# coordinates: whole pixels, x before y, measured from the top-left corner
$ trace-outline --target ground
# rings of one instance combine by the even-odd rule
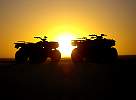
[[[14,99],[21,100],[39,100],[43,99],[50,100],[94,100],[98,99],[99,100],[108,99],[106,100],[113,99],[119,99],[126,98],[130,99],[133,95],[134,94],[133,89],[135,77],[134,76],[133,69],[136,65],[136,56],[120,56],[118,61],[114,63],[110,64],[102,63],[104,64],[88,63],[82,63],[76,64],[72,63],[71,59],[69,58],[62,58],[60,62],[59,63],[55,63],[48,61],[47,61],[43,64],[32,65],[28,64],[24,64],[18,65],[20,64],[15,64],[14,59],[0,59],[0,99],[2,100],[10,98],[11,99],[16,100]]]

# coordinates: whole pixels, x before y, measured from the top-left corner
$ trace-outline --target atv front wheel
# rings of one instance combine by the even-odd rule
[[[49,57],[51,57],[51,61],[55,62],[59,62],[61,58],[61,54],[60,51],[56,50],[52,50],[51,52],[51,56]]]

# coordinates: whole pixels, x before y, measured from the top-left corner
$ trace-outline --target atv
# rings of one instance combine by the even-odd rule
[[[48,57],[52,59],[50,60],[54,62],[59,62],[59,61],[61,58],[61,54],[59,50],[56,49],[60,46],[59,45],[58,42],[50,42],[46,41],[47,37],[45,35],[44,38],[38,37],[33,37],[38,39],[42,40],[35,43],[28,42],[22,41],[18,41],[17,43],[13,43],[15,44],[15,48],[19,49],[18,50],[15,54],[15,59],[17,63],[24,63],[37,64],[42,63],[46,61]]]
[[[72,46],[76,46],[76,48],[72,50],[71,57],[72,61],[76,63],[77,62],[81,62],[86,61],[99,63],[100,62],[111,62],[116,61],[118,57],[118,53],[115,47],[114,48],[115,44],[115,40],[111,39],[107,39],[103,37],[107,35],[102,34],[100,35],[91,34],[93,35],[88,35],[92,37],[90,39],[87,39],[87,37],[85,37],[74,40],[71,41]]]

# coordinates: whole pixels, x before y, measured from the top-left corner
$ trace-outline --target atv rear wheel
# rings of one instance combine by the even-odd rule
[[[81,55],[81,54],[77,48],[73,49],[73,50],[71,54],[71,58],[74,63],[78,63],[83,61],[83,59]]]
[[[23,64],[27,63],[29,59],[28,52],[26,49],[21,48],[16,52],[15,57],[15,59],[16,63]]]

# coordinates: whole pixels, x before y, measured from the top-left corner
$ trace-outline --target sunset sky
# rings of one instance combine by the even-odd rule
[[[44,34],[48,36],[48,40],[51,41],[58,41],[60,37],[67,38],[67,36],[71,36],[75,38],[86,36],[87,36],[91,33],[104,33],[108,35],[108,38],[112,38],[116,40],[116,47],[118,50],[119,54],[124,55],[129,55],[131,54],[136,55],[136,0],[0,0],[0,58],[3,57],[14,57],[16,50],[14,47],[14,42],[18,41],[19,40],[31,41],[35,42],[37,40],[32,37],[37,36],[44,36]]]

